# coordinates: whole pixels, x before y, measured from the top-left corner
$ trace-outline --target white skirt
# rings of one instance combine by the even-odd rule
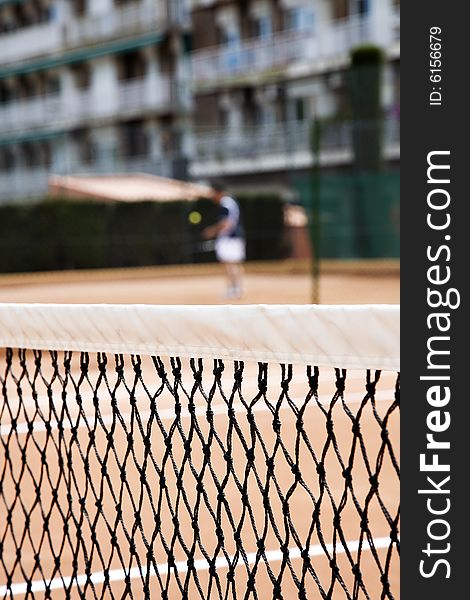
[[[242,262],[246,259],[245,242],[242,238],[235,238],[221,237],[215,241],[215,251],[218,261],[225,263],[237,263]]]

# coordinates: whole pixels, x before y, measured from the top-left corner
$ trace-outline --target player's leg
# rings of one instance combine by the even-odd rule
[[[226,289],[225,298],[230,299],[239,298],[242,293],[243,268],[241,262],[245,257],[244,241],[236,239],[219,239],[216,243],[216,255],[219,261],[223,263],[226,276]]]
[[[242,294],[243,288],[243,267],[241,263],[234,262],[229,265],[229,273],[230,287],[234,298],[240,298]]]
[[[226,262],[225,265],[225,270],[227,278],[227,298],[239,298],[242,294],[243,268],[240,263],[232,262]]]

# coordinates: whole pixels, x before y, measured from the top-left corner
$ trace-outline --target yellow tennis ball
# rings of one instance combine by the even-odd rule
[[[202,217],[200,212],[196,211],[192,211],[189,215],[189,222],[194,225],[195,225],[199,224],[202,220]]]

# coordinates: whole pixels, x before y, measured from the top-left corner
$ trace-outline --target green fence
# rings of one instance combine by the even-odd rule
[[[312,236],[314,231],[312,219],[314,202],[313,194],[318,193],[319,235],[319,255],[323,258],[399,258],[399,237],[400,177],[398,173],[326,173],[320,172],[315,186],[313,176],[295,180],[295,184],[300,200],[308,212]]]

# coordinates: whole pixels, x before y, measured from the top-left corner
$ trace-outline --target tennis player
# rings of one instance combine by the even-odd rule
[[[215,239],[215,251],[218,261],[224,265],[226,275],[227,287],[225,295],[225,299],[237,299],[242,296],[243,266],[246,256],[244,231],[240,216],[239,206],[235,199],[226,193],[224,185],[219,182],[214,182],[211,186],[214,192],[211,199],[219,206],[218,222],[204,229],[201,234],[207,239]]]

